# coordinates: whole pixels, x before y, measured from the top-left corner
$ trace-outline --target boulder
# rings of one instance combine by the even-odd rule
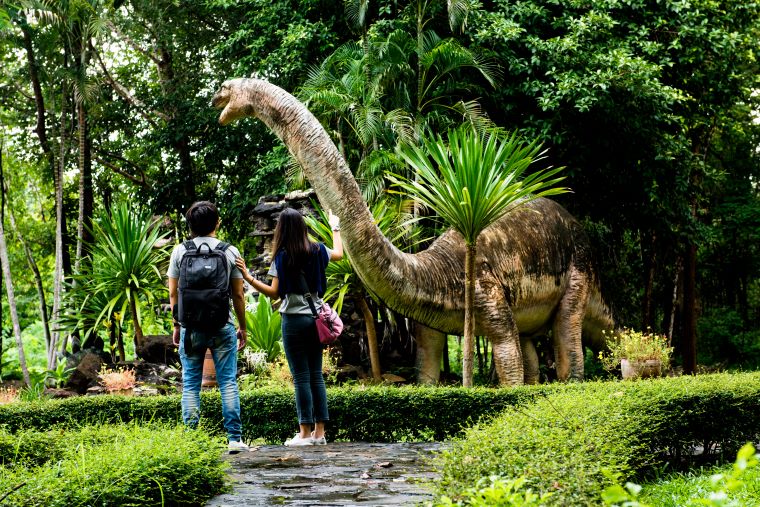
[[[90,386],[97,383],[99,371],[104,363],[103,359],[98,354],[91,352],[85,352],[82,356],[68,380],[67,386],[72,389],[81,394],[85,394]]]
[[[132,366],[135,371],[136,382],[140,385],[158,386],[167,385],[173,385],[181,380],[181,372],[176,368],[159,363],[152,363],[140,361],[135,361]]]
[[[143,341],[143,346],[137,352],[139,357],[147,363],[176,364],[180,362],[178,350],[173,344],[171,335],[145,335]]]

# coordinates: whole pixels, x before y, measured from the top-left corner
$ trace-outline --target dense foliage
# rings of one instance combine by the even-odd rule
[[[3,499],[7,505],[72,507],[98,505],[203,505],[208,499],[224,490],[226,464],[220,459],[222,450],[221,439],[212,437],[201,431],[190,431],[181,427],[156,424],[145,426],[118,424],[86,427],[70,430],[43,431],[28,429],[12,434],[0,430],[0,491],[9,495]]]
[[[566,166],[566,183],[574,192],[558,199],[584,222],[598,255],[604,290],[620,324],[670,335],[688,372],[693,366],[695,336],[700,360],[757,364],[760,335],[760,206],[757,183],[760,176],[758,106],[760,10],[757,1],[531,0],[478,2],[408,1],[246,0],[77,0],[65,1],[0,1],[0,103],[3,191],[7,234],[13,283],[26,342],[44,340],[39,321],[57,317],[64,288],[60,278],[88,270],[83,258],[93,218],[116,202],[165,217],[174,240],[185,234],[181,214],[194,199],[210,199],[220,204],[223,236],[245,249],[253,223],[248,219],[260,196],[301,185],[287,153],[261,123],[249,120],[222,129],[209,102],[214,90],[228,77],[259,75],[299,95],[316,112],[355,171],[368,201],[385,198],[386,172],[404,171],[393,151],[397,142],[417,140],[427,130],[442,132],[466,121],[481,128],[493,124],[542,141],[554,166]],[[55,339],[51,340],[59,349],[72,341]],[[48,353],[47,368],[54,367],[54,354]],[[160,322],[152,332],[167,332]],[[10,328],[3,311],[2,329]]]
[[[563,385],[551,387],[523,387],[509,390],[405,387],[329,388],[327,393],[331,419],[328,430],[330,440],[389,442],[405,440],[441,440],[457,434],[484,416],[496,414],[508,406],[525,403],[549,389],[563,389]],[[76,427],[83,424],[101,424],[132,421],[160,421],[176,423],[180,418],[180,396],[142,397],[98,396],[30,403],[16,403],[0,406],[0,426],[14,432],[24,428]],[[271,443],[281,443],[289,436],[297,423],[292,390],[283,387],[241,391],[241,413],[245,440],[262,438]],[[203,392],[202,401],[205,430],[222,434],[221,400],[218,392],[208,393]]]
[[[443,473],[439,491],[451,496],[464,492],[484,478],[495,475],[509,479],[524,477],[528,486],[538,493],[555,493],[548,500],[549,505],[595,505],[601,503],[601,491],[620,480],[650,477],[669,469],[677,469],[719,457],[732,461],[737,450],[747,441],[756,441],[760,433],[760,422],[755,415],[760,409],[760,376],[756,373],[671,378],[627,383],[588,383],[538,397],[535,402],[516,406],[488,422],[467,430],[465,437],[444,453],[441,463]],[[694,452],[701,445],[703,453]]]

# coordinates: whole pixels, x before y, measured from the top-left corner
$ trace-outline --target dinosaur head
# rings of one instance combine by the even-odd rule
[[[234,121],[247,115],[251,108],[245,88],[245,79],[240,78],[225,81],[212,99],[212,106],[218,109],[223,109],[220,115],[219,120],[220,124],[226,125]]]

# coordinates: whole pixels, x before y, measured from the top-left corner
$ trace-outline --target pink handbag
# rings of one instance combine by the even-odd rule
[[[308,303],[314,317],[320,342],[324,345],[329,345],[336,341],[343,329],[343,323],[337,312],[324,301],[318,313],[308,288],[303,271],[300,272],[300,279],[304,297]]]
[[[320,342],[324,345],[330,345],[339,337],[343,329],[343,322],[335,310],[334,310],[325,302],[318,313],[316,320],[316,325]]]

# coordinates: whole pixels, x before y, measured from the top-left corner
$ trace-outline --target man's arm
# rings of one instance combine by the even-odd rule
[[[179,321],[175,320],[174,311],[176,305],[178,301],[178,279],[170,277],[168,280],[169,296],[173,319],[173,325],[174,325],[172,337],[173,344],[177,347],[179,347],[180,341],[180,326]]]
[[[233,278],[230,280],[231,286],[231,292],[234,310],[235,312],[238,324],[238,351],[245,347],[247,340],[247,335],[245,315],[245,303],[243,279],[241,278]]]

